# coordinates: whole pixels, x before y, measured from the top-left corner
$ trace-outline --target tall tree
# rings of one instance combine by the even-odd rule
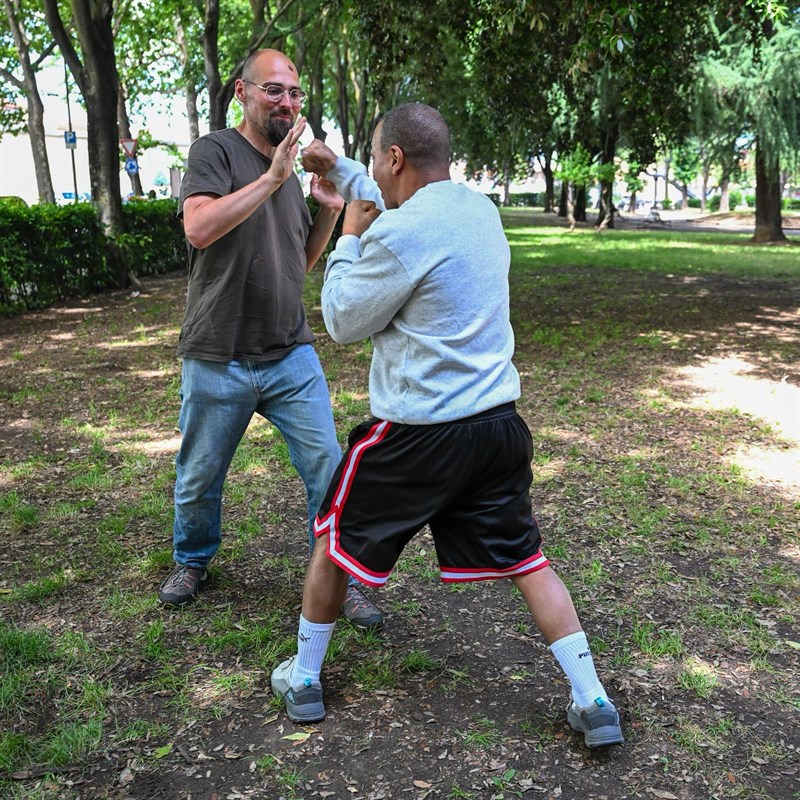
[[[36,72],[55,47],[54,43],[46,41],[43,36],[46,26],[40,10],[22,0],[3,0],[8,29],[13,39],[21,76],[17,76],[9,65],[0,67],[0,76],[13,85],[27,101],[26,125],[31,147],[40,202],[55,203],[55,197],[46,145],[44,121],[44,107],[39,91]]]
[[[800,6],[782,22],[770,19],[764,20],[762,39],[754,42],[740,26],[728,25],[722,28],[717,51],[709,57],[706,74],[717,81],[719,101],[727,110],[726,120],[737,120],[737,128],[729,128],[728,138],[747,139],[755,146],[756,188],[756,222],[754,236],[755,242],[778,242],[786,240],[782,228],[781,197],[782,193],[781,162],[797,162],[800,149],[800,76],[796,66],[800,61]]]
[[[91,195],[110,245],[110,269],[117,283],[121,286],[139,282],[128,271],[123,251],[119,244],[119,237],[124,231],[119,179],[118,82],[112,23],[113,0],[71,0],[71,24],[76,32],[80,50],[79,54],[65,26],[57,0],[43,0],[47,24],[83,96],[87,114],[87,133]]]

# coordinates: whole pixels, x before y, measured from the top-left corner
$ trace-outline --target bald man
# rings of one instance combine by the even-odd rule
[[[272,422],[287,443],[290,458],[306,487],[309,547],[313,545],[313,520],[341,455],[335,430],[327,385],[315,349],[302,302],[303,281],[322,253],[344,204],[332,183],[314,176],[310,190],[320,209],[312,222],[294,166],[306,120],[299,113],[305,98],[294,63],[280,51],[269,49],[256,51],[247,58],[234,88],[244,116],[238,127],[212,132],[192,144],[181,190],[179,214],[183,220],[188,247],[189,277],[186,307],[178,348],[182,363],[180,429],[183,437],[176,462],[175,513],[173,537],[175,569],[163,584],[158,597],[162,603],[178,607],[192,600],[207,577],[207,567],[221,544],[221,503],[223,486],[231,460],[254,413]],[[365,628],[382,623],[381,613],[353,586],[355,622]]]
[[[374,348],[369,381],[372,418],[355,428],[315,521],[317,541],[306,578],[298,634],[298,653],[274,669],[270,684],[295,722],[316,722],[326,715],[320,678],[322,664],[344,596],[349,574],[376,588],[385,584],[407,542],[427,524],[433,534],[442,582],[459,582],[507,578],[522,592],[532,615],[572,687],[566,719],[591,748],[623,743],[619,716],[597,675],[589,646],[567,589],[540,550],[541,536],[530,505],[532,437],[514,405],[520,394],[520,378],[512,362],[514,339],[509,317],[509,248],[498,212],[488,198],[450,180],[450,132],[438,111],[423,104],[404,104],[388,112],[378,124],[372,141],[374,190],[370,192],[363,168],[346,159],[335,159],[319,142],[309,148],[303,163],[326,171],[349,202],[340,239],[327,264],[321,301],[326,327],[336,342],[353,342],[370,336]]]

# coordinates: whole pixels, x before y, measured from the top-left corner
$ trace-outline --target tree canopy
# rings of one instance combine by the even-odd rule
[[[342,133],[345,153],[368,163],[371,134],[381,112],[399,102],[417,100],[437,106],[451,125],[455,153],[473,172],[490,175],[501,186],[528,175],[537,162],[544,167],[552,206],[553,167],[574,153],[587,153],[602,190],[601,221],[613,225],[612,188],[622,153],[629,163],[651,164],[657,153],[694,144],[704,171],[714,162],[730,174],[744,139],[759,153],[760,181],[772,193],[759,196],[772,221],[772,236],[780,236],[780,214],[775,221],[774,192],[781,164],[795,166],[798,147],[800,4],[758,0],[734,4],[716,0],[614,1],[600,4],[581,0],[443,0],[433,4],[416,0],[157,0],[142,4],[130,0],[44,1],[3,0],[6,13],[0,32],[0,80],[5,98],[25,100],[28,114],[22,119],[19,102],[5,103],[0,129],[11,132],[26,124],[35,153],[46,154],[35,73],[46,58],[56,52],[65,61],[80,90],[89,117],[92,196],[112,232],[119,204],[119,137],[128,135],[129,115],[143,113],[154,96],[167,94],[185,98],[190,140],[198,137],[203,119],[210,130],[229,125],[234,83],[248,54],[259,47],[278,47],[296,60],[310,98],[304,111],[316,136],[324,137],[323,122],[331,120]],[[42,201],[53,201],[46,158],[35,158]]]

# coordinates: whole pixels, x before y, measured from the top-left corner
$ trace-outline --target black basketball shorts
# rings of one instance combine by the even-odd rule
[[[509,577],[539,570],[550,563],[540,552],[541,536],[531,510],[530,498],[532,445],[530,432],[512,402],[458,421],[433,425],[404,425],[372,418],[351,430],[348,449],[334,474],[315,522],[315,536],[329,534],[327,555],[344,570],[367,585],[383,586],[407,542],[428,523],[433,534],[442,582],[462,582]]]

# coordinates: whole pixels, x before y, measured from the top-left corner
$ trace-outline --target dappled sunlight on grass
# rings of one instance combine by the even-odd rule
[[[778,484],[792,493],[800,493],[800,388],[786,382],[786,375],[775,381],[748,374],[758,367],[742,356],[729,356],[722,358],[707,358],[701,366],[682,367],[675,371],[678,381],[695,391],[688,407],[709,411],[734,410],[740,413],[748,414],[767,423],[775,436],[790,445],[789,449],[766,448],[742,443],[733,454],[727,457],[730,463],[738,466],[750,480],[764,480]]]

